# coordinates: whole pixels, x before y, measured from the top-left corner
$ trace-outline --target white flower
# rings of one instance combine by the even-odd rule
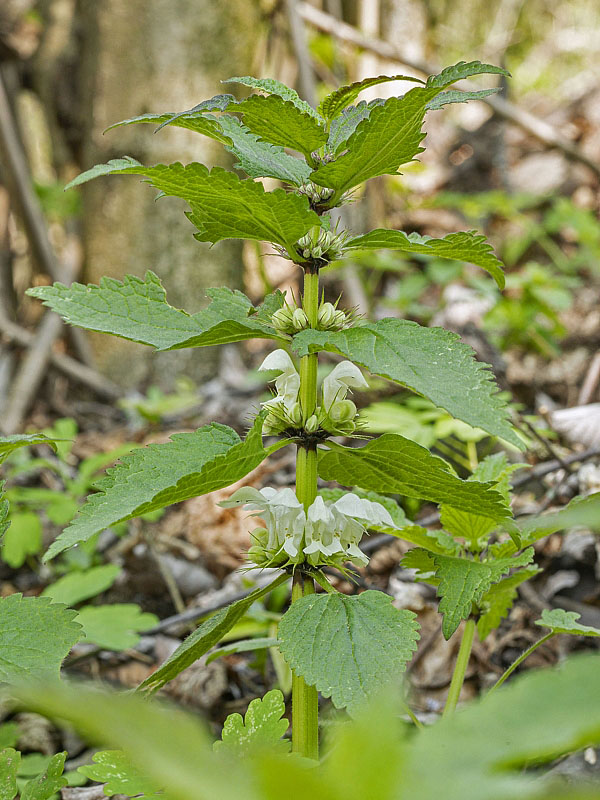
[[[324,380],[322,389],[323,399],[323,408],[330,414],[334,403],[345,400],[349,388],[366,388],[368,385],[359,369],[351,361],[343,361],[338,364]]]
[[[347,493],[335,501],[326,501],[319,495],[306,511],[290,488],[278,490],[269,487],[259,490],[246,487],[237,491],[226,501],[219,504],[224,507],[244,506],[255,511],[265,520],[266,529],[256,529],[254,537],[258,544],[251,548],[250,557],[256,563],[262,566],[281,566],[306,562],[314,566],[331,565],[341,567],[347,559],[358,565],[367,565],[368,559],[358,546],[367,526],[377,524],[395,528],[392,518],[382,504],[358,497],[355,493]]]
[[[288,353],[282,349],[277,349],[268,355],[264,360],[258,369],[261,371],[273,370],[281,373],[275,380],[275,384],[277,396],[263,404],[266,407],[271,407],[283,404],[286,410],[290,410],[298,400],[298,395],[300,387],[300,377]]]

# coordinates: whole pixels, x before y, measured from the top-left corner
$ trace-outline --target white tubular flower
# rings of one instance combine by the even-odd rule
[[[359,369],[350,361],[341,361],[324,380],[322,389],[323,395],[323,406],[328,413],[330,413],[334,403],[345,400],[347,393],[350,388],[364,388],[369,387],[367,383]]]
[[[318,495],[306,512],[291,488],[276,490],[268,487],[259,491],[247,487],[239,490],[220,505],[226,508],[245,505],[249,509],[257,512],[265,522],[266,529],[256,529],[253,534],[255,543],[249,552],[249,558],[259,566],[283,566],[307,562],[316,567],[327,565],[342,567],[346,560],[363,567],[369,560],[359,547],[360,541],[370,523],[396,527],[387,511],[381,504],[361,498],[352,493],[346,494],[336,501],[327,501]]]
[[[263,404],[266,407],[275,406],[282,402],[287,409],[291,409],[298,400],[298,395],[300,387],[300,377],[288,353],[282,349],[278,349],[269,354],[264,360],[258,369],[261,371],[273,370],[281,373],[275,380],[275,384],[277,396],[271,400]]]

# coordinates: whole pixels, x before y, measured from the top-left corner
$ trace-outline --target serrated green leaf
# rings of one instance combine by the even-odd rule
[[[341,114],[344,109],[351,105],[361,92],[370,87],[384,83],[394,81],[406,81],[424,84],[422,80],[414,77],[399,74],[391,76],[383,75],[376,77],[368,78],[355,82],[351,84],[342,86],[326,96],[319,105],[317,110],[326,120],[332,120]]]
[[[452,534],[465,539],[468,549],[473,552],[478,552],[486,546],[488,534],[496,527],[496,523],[476,513],[468,513],[448,505],[442,505],[440,512],[440,520],[444,528]],[[508,465],[505,453],[500,453],[489,456],[480,463],[475,471],[469,476],[468,481],[493,482],[496,489],[503,498],[506,508],[510,509],[509,482],[511,473],[521,468],[521,464]]]
[[[294,244],[312,227],[319,224],[319,218],[309,207],[307,197],[286,193],[282,188],[267,193],[261,184],[250,179],[241,180],[238,176],[219,167],[210,170],[202,164],[192,163],[185,166],[178,163],[146,167],[128,156],[93,168],[76,177],[66,188],[78,185],[100,176],[110,174],[143,174],[152,185],[165,195],[181,197],[190,205],[189,219],[198,229],[197,240],[214,243],[229,238],[243,238],[270,241],[286,247],[291,254],[295,254]]]
[[[230,343],[250,338],[278,339],[277,334],[266,322],[260,308],[257,310],[243,293],[225,287],[206,290],[211,302],[207,308],[193,315],[172,307],[166,301],[166,294],[158,276],[148,270],[143,279],[127,274],[122,282],[112,278],[102,278],[99,286],[74,283],[69,288],[59,283],[28,290],[28,294],[41,300],[70,324],[90,330],[106,333],[154,347],[159,350],[170,350]],[[284,302],[281,293],[274,293],[273,299],[281,306]]]
[[[157,691],[215,646],[246,612],[254,602],[262,597],[287,580],[287,575],[282,575],[266,587],[257,589],[252,592],[246,597],[218,611],[203,622],[193,633],[189,635],[171,656],[151,675],[138,687],[138,691],[143,691],[151,694]]]
[[[397,174],[399,167],[414,160],[423,149],[420,144],[425,135],[421,129],[428,103],[434,99],[442,90],[456,81],[476,74],[489,73],[507,74],[505,70],[478,62],[460,62],[429,78],[425,86],[413,89],[400,98],[394,97],[373,108],[368,117],[360,123],[347,141],[347,151],[333,161],[320,166],[311,174],[311,180],[320,185],[334,189],[334,194],[330,202],[333,207],[344,193],[368,179],[386,174]]]
[[[398,230],[376,229],[366,234],[349,240],[345,245],[345,249],[353,250],[376,249],[395,249],[405,252],[432,256],[466,262],[481,267],[490,273],[500,288],[503,289],[505,285],[502,262],[494,255],[492,247],[486,240],[485,236],[479,234],[475,231],[452,232],[440,240],[414,233],[408,234]]]
[[[52,449],[56,451],[55,439],[47,436],[41,433],[35,433],[31,434],[17,434],[6,436],[0,436],[0,464],[15,450],[22,447],[43,444],[49,445]]]
[[[480,100],[497,93],[502,90],[499,87],[476,91],[471,91],[451,90],[440,94],[427,103],[427,110],[437,110],[449,104],[468,102],[472,100]]]
[[[2,542],[2,560],[14,569],[21,567],[29,556],[37,555],[42,550],[42,524],[38,515],[30,511],[13,513],[9,522],[1,522],[2,513],[0,500],[0,537],[4,532],[4,538]]]
[[[418,627],[415,614],[405,609],[399,610],[392,605],[391,598],[378,591],[369,590],[356,596],[348,596],[337,593],[305,596],[294,603],[284,615],[278,629],[281,651],[292,669],[326,697],[330,697],[337,708],[346,708],[350,714],[355,714],[372,695],[403,672],[415,649],[418,638]]]
[[[272,144],[291,148],[301,153],[310,161],[312,152],[317,150],[326,143],[328,136],[325,126],[312,115],[304,112],[291,102],[273,94],[268,96],[253,95],[238,103],[234,110],[243,115],[244,125],[264,140]]]
[[[68,783],[67,778],[63,776],[63,771],[67,753],[63,752],[57,754],[52,757],[44,773],[38,777],[29,781],[21,792],[21,800],[49,800],[51,797]]]
[[[423,149],[420,144],[425,135],[421,129],[426,110],[426,103],[437,95],[441,89],[433,88],[414,88],[401,98],[393,97],[374,107],[367,118],[360,122],[346,143],[346,152],[330,162],[320,165],[311,175],[311,180],[319,185],[334,189],[334,194],[330,202],[332,206],[336,205],[343,194],[354,187],[371,178],[386,174],[397,174],[399,167],[412,161]]]
[[[257,698],[251,701],[244,717],[237,713],[231,714],[226,718],[222,733],[222,740],[215,742],[214,747],[215,751],[228,754],[240,758],[251,756],[262,750],[280,753],[286,753],[290,751],[291,741],[282,739],[288,728],[288,720],[282,718],[285,713],[285,705],[282,693],[278,690],[271,690],[265,694],[263,698]]]
[[[409,550],[401,560],[401,564],[403,568],[416,570],[415,581],[425,581],[430,583],[435,586],[439,585],[439,580],[436,576],[436,565],[433,559],[433,553],[421,547],[416,547]]]
[[[221,128],[231,141],[231,145],[224,146],[239,159],[235,166],[243,170],[251,177],[272,177],[297,186],[303,185],[309,178],[311,169],[306,162],[286,153],[282,147],[261,140],[235,117],[228,115],[223,115],[219,121]]]
[[[11,748],[0,750],[0,800],[14,800],[17,794],[18,789],[16,780],[21,758],[21,753]]]
[[[157,792],[157,788],[154,782],[142,774],[132,762],[126,753],[121,750],[107,750],[96,752],[92,757],[94,764],[79,767],[78,771],[90,780],[105,784],[104,793],[108,796],[122,794],[133,797],[138,795],[151,796]]]
[[[43,590],[42,596],[50,597],[53,602],[72,606],[97,595],[105,591],[111,587],[121,572],[121,567],[111,564],[97,566],[81,572],[72,572],[60,578]]]
[[[78,623],[82,625],[86,642],[90,642],[103,648],[118,651],[135,647],[140,641],[139,633],[155,626],[159,621],[155,614],[142,612],[139,606],[135,604],[111,604],[98,606],[87,606],[81,609],[76,619]]]
[[[293,338],[293,349],[300,355],[325,350],[339,354],[369,369],[372,373],[392,380],[431,400],[437,406],[443,408],[453,416],[492,435],[500,437],[523,450],[525,446],[510,424],[505,402],[497,395],[497,388],[488,365],[475,360],[473,350],[459,339],[458,335],[441,328],[425,328],[412,321],[387,318],[376,322],[354,327],[340,332],[304,330]]]
[[[510,73],[506,70],[497,66],[483,63],[479,61],[466,62],[462,61],[443,69],[439,74],[431,76],[427,79],[427,87],[436,87],[443,88],[459,80],[481,74],[498,74],[510,77]]]
[[[157,131],[166,126],[180,127],[208,136],[224,145],[226,149],[238,158],[237,166],[243,170],[251,177],[273,177],[298,186],[305,182],[310,174],[311,169],[304,161],[289,155],[281,148],[260,140],[235,117],[229,114],[224,114],[218,118],[201,110],[192,110],[173,114],[159,114],[147,113],[112,125],[107,130],[126,125],[145,123],[158,125]],[[232,106],[234,111],[235,100],[232,95],[219,96],[228,99],[224,107]]]
[[[382,99],[377,99],[367,103],[364,101],[359,102],[356,106],[352,106],[346,109],[337,117],[331,121],[330,130],[327,146],[329,152],[334,154],[340,150],[359,124],[364,120],[368,118],[373,108],[382,105],[385,101]]]
[[[538,574],[541,570],[535,566],[531,566],[524,569],[518,570],[513,574],[492,585],[483,595],[479,604],[481,613],[477,623],[477,630],[480,641],[484,640],[492,630],[496,629],[510,610],[518,594],[517,587],[522,583]]]
[[[517,557],[500,559],[488,562],[480,562],[467,559],[435,554],[428,556],[435,563],[435,577],[439,581],[438,592],[440,599],[439,610],[443,615],[442,633],[448,640],[456,630],[462,620],[470,616],[474,604],[479,605],[484,594],[493,584],[497,582],[513,568],[525,566],[530,563],[534,555],[533,548],[530,548]]]
[[[80,640],[82,631],[80,626],[73,620],[77,612],[61,604],[52,604],[49,598],[29,597],[23,598],[21,594],[14,594],[0,599],[0,681],[12,682],[26,678],[58,676],[60,665],[72,646]]]
[[[590,626],[583,625],[577,622],[581,615],[575,612],[571,612],[558,608],[552,609],[543,609],[542,614],[540,619],[535,621],[535,624],[542,627],[549,628],[556,634],[565,634],[578,635],[590,637],[600,637],[600,630]]]
[[[90,496],[70,525],[64,530],[47,551],[44,560],[49,560],[67,548],[84,541],[114,524],[227,486],[242,478],[263,461],[267,453],[262,444],[262,424],[264,415],[260,415],[243,442],[233,429],[215,422],[192,433],[174,434],[167,444],[152,444],[128,454],[97,483],[98,493]]]
[[[297,92],[276,79],[266,78],[261,79],[250,76],[243,76],[241,77],[233,77],[222,81],[222,83],[235,83],[260,90],[279,97],[286,101],[290,102],[297,108],[304,113],[319,119],[319,115],[311,105],[305,101],[301,99]]]
[[[398,494],[432,501],[437,503],[452,502],[454,507],[487,515],[492,519],[500,520],[509,514],[500,497],[491,484],[464,481],[455,476],[447,463],[416,443],[397,434],[385,434],[369,442],[366,446],[349,448],[329,443],[333,449],[321,453],[318,464],[319,476],[325,480],[334,480],[345,486],[360,484],[365,489],[383,493]]]

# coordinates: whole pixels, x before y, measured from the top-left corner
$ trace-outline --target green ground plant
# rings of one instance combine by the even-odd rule
[[[248,507],[265,523],[254,531],[249,564],[279,570],[272,582],[211,616],[138,689],[150,696],[220,642],[255,602],[292,579],[292,602],[278,625],[277,645],[292,671],[292,751],[307,761],[319,757],[318,693],[359,719],[366,703],[385,686],[396,684],[416,648],[418,629],[414,613],[394,606],[387,594],[371,590],[348,597],[332,588],[324,568],[347,574],[368,561],[358,544],[368,528],[394,534],[415,545],[407,564],[438,585],[445,637],[461,632],[462,642],[445,714],[450,716],[456,706],[476,628],[492,629],[509,607],[518,581],[533,574],[531,545],[541,528],[514,523],[508,497],[510,466],[501,454],[485,460],[470,480],[461,480],[444,460],[402,435],[386,433],[363,444],[350,391],[366,385],[360,367],[420,394],[461,421],[523,449],[489,370],[454,333],[401,319],[359,320],[322,296],[318,271],[346,253],[385,249],[469,262],[483,268],[503,287],[502,265],[482,236],[473,231],[452,233],[439,240],[381,228],[357,237],[333,224],[332,210],[351,199],[365,180],[397,171],[421,152],[425,112],[478,95],[447,90],[457,80],[484,73],[504,74],[499,67],[463,61],[424,81],[394,76],[418,84],[402,96],[353,105],[362,89],[393,79],[382,76],[346,86],[325,97],[316,111],[280,82],[246,77],[230,80],[260,91],[241,100],[221,94],[179,114],[146,114],[118,124],[148,123],[183,127],[214,138],[237,158],[237,167],[249,177],[196,163],[144,166],[127,156],[95,167],[72,181],[73,186],[107,174],[140,174],[162,194],[183,197],[198,241],[215,243],[228,238],[263,240],[303,271],[303,293],[298,303],[274,291],[256,308],[241,292],[222,287],[209,290],[210,306],[193,316],[170,306],[154,273],[91,285],[39,287],[29,291],[72,324],[168,350],[263,338],[277,345],[260,367],[276,374],[274,396],[263,404],[245,438],[217,422],[127,454],[97,485],[98,490],[45,553],[47,561],[117,523],[235,483],[273,453],[288,445],[296,448],[296,489],[239,489],[223,505]],[[283,697],[271,692],[249,710],[244,721],[236,715],[226,721],[219,757],[251,745],[255,737],[281,751]],[[439,504],[445,530],[432,532],[409,522],[391,494]],[[571,517],[543,521],[542,532],[565,527],[573,519],[597,520],[599,494],[576,504]],[[72,610],[50,603],[43,612],[60,614],[65,629],[60,653],[76,633]],[[299,769],[305,785],[315,783],[303,763],[291,758],[281,773],[274,767],[272,782]],[[319,353],[330,352],[343,358],[317,385]],[[189,797],[186,769],[168,790],[175,797]],[[392,761],[403,761],[399,740],[385,736]],[[266,191],[257,177],[276,178],[287,187]],[[13,618],[36,598],[11,599]],[[318,490],[318,477],[353,490]],[[542,751],[547,755],[573,741],[566,736]],[[153,793],[165,783],[156,784],[124,793]],[[67,690],[56,689],[53,696],[71,706]],[[347,738],[350,755],[354,734],[340,733],[342,751]],[[422,779],[415,774],[405,785],[417,787]],[[338,443],[339,436],[357,439],[349,446]],[[43,707],[40,696],[29,694],[30,700]],[[417,738],[410,749],[428,747]]]

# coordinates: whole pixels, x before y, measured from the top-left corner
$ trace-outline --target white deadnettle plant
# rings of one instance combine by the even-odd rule
[[[228,500],[219,504],[226,508],[244,506],[261,516],[267,526],[254,529],[252,535],[256,543],[248,552],[249,559],[260,567],[308,563],[314,566],[327,565],[341,567],[347,560],[360,567],[368,564],[368,558],[359,548],[360,540],[370,525],[384,525],[388,527],[396,527],[390,515],[382,504],[358,497],[355,493],[348,493],[335,501],[327,501],[318,495],[306,511],[291,488],[277,490],[268,486],[260,490],[249,487],[244,487],[235,492]]]
[[[279,376],[275,380],[276,396],[262,404],[269,412],[264,422],[263,434],[279,434],[288,429],[303,426],[308,433],[313,433],[321,428],[330,433],[347,435],[353,433],[356,427],[357,407],[351,400],[346,399],[348,392],[351,388],[366,388],[368,385],[360,370],[351,361],[343,361],[334,367],[330,374],[324,379],[322,387],[322,405],[316,407],[315,412],[303,422],[302,408],[299,401],[300,377],[288,353],[281,348],[269,354],[259,367],[259,371],[280,371]]]

